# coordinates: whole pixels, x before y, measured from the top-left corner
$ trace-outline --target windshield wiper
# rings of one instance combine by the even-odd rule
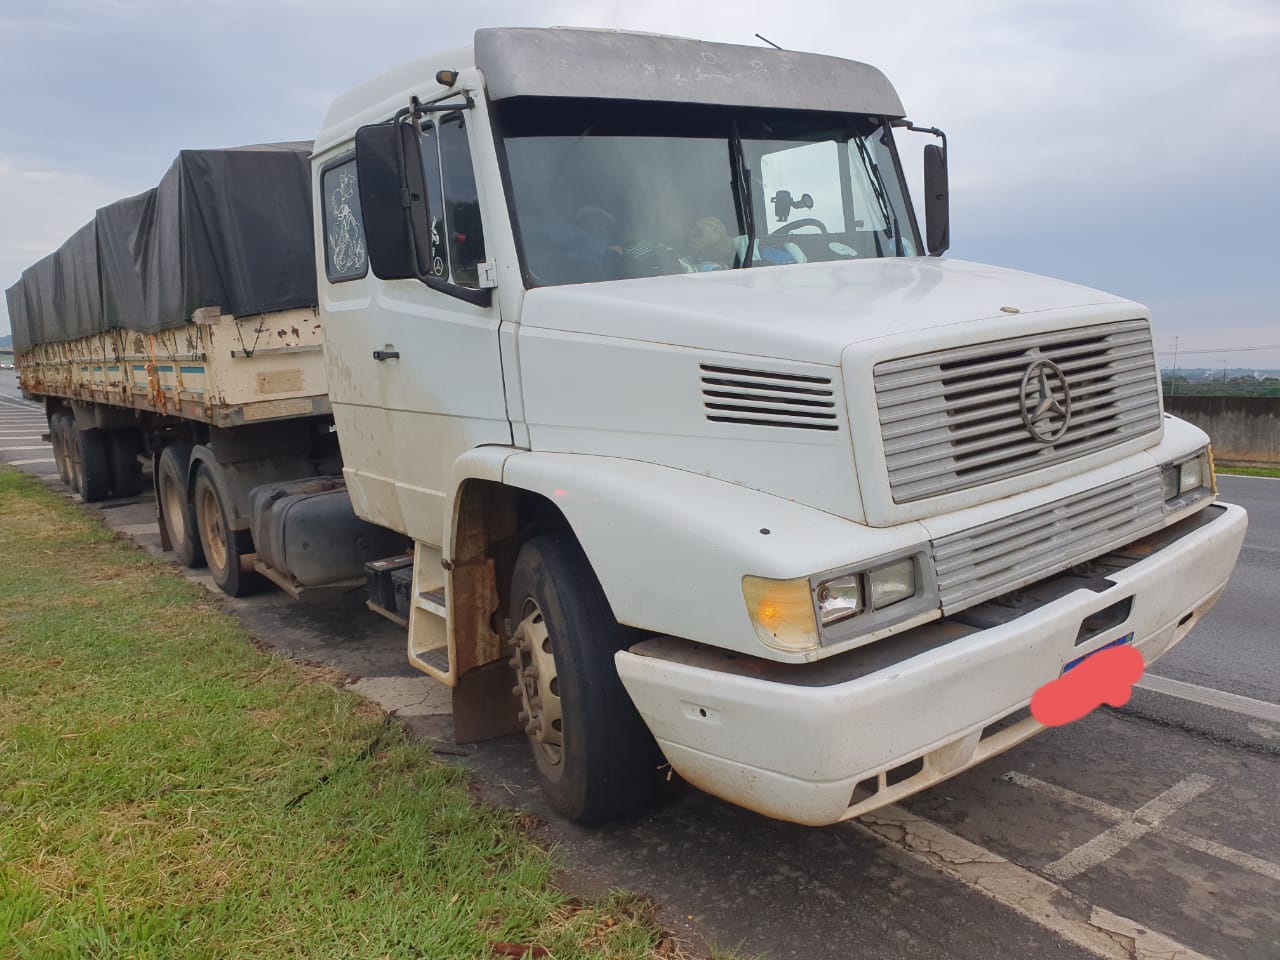
[[[751,201],[749,175],[736,117],[731,119],[731,182],[737,211],[739,231],[746,236],[746,248],[739,264],[740,268],[749,268],[752,264],[755,239],[754,216]]]
[[[885,223],[891,227],[897,257],[905,255],[896,211],[892,210],[887,197],[887,191],[878,168],[871,156],[862,137],[855,136],[854,141],[865,171],[871,179],[871,185]]]

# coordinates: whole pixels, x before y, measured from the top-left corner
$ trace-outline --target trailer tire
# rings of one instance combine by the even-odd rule
[[[257,574],[244,572],[241,568],[242,556],[252,550],[245,541],[245,533],[232,529],[225,498],[210,468],[202,463],[197,470],[194,492],[194,501],[200,540],[209,571],[218,587],[229,596],[240,597],[256,590],[263,582]]]
[[[596,823],[639,812],[649,804],[654,790],[660,753],[616,673],[613,654],[624,646],[624,635],[580,546],[570,535],[546,535],[525,542],[514,564],[509,606],[514,667],[527,720],[526,730],[547,800],[554,809],[576,823]]]
[[[96,428],[85,430],[78,429],[73,426],[72,430],[78,450],[79,481],[78,490],[83,501],[89,503],[107,500],[111,493],[111,470],[107,432]]]
[[[67,414],[61,414],[57,423],[57,429],[62,439],[63,453],[67,472],[66,481],[68,487],[75,493],[79,493],[80,476],[78,434],[73,418]]]
[[[116,429],[111,431],[109,440],[112,487],[116,497],[134,497],[140,494],[143,488],[142,468],[138,458],[142,451],[141,438],[137,430],[129,429]]]
[[[174,445],[165,448],[160,455],[155,483],[161,506],[161,514],[173,549],[179,561],[187,568],[199,568],[206,564],[199,538],[194,506],[187,494],[187,471],[190,455],[190,446]]]
[[[55,413],[49,417],[51,444],[53,448],[55,462],[58,474],[64,484],[71,486],[71,473],[68,455],[68,445],[67,424],[71,419],[67,413]]]

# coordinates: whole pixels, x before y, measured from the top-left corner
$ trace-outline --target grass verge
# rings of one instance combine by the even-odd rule
[[[1224,465],[1220,463],[1215,463],[1214,468],[1216,473],[1221,474],[1263,477],[1280,478],[1280,468],[1274,467],[1257,467]]]
[[[525,836],[518,815],[478,805],[467,796],[464,771],[441,764],[368,703],[333,686],[334,676],[260,652],[216,600],[23,475],[0,467],[0,956],[91,958],[440,958],[500,956],[505,945],[538,945],[528,956],[638,958],[679,953],[652,923],[645,905],[620,894],[591,905],[572,901],[549,882],[554,860]]]

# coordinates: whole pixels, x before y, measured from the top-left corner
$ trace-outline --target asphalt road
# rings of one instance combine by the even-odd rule
[[[569,869],[564,882],[588,892],[619,885],[648,894],[662,906],[664,919],[683,935],[773,958],[992,958],[1161,957],[1274,958],[1280,955],[1280,820],[1275,813],[1280,761],[1280,656],[1276,649],[1272,598],[1280,581],[1280,481],[1222,477],[1221,496],[1249,508],[1252,524],[1236,574],[1221,601],[1186,641],[1156,665],[1151,674],[1181,682],[1177,696],[1139,689],[1126,709],[1098,711],[1081,722],[1054,730],[877,816],[818,830],[769,821],[673,782],[653,812],[634,822],[589,831],[556,821],[542,805],[519,737],[466,747],[451,744],[448,696],[405,663],[403,631],[365,612],[359,595],[321,595],[296,603],[276,591],[227,603],[262,640],[293,656],[332,663],[347,672],[352,687],[394,710],[444,758],[472,766],[487,797],[544,815],[543,839],[557,845]],[[18,403],[12,373],[0,370],[0,455],[63,491],[40,433],[39,411]],[[153,553],[159,552],[153,504],[147,496],[97,507],[106,522]],[[1215,690],[1248,699],[1211,706]]]

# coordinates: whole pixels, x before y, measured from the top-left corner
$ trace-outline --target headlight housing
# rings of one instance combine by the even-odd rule
[[[1215,492],[1216,488],[1211,450],[1207,446],[1192,457],[1163,465],[1161,472],[1162,490],[1166,511],[1177,510]]]
[[[900,553],[843,570],[826,572],[806,578],[783,580],[746,576],[741,583],[751,622],[760,641],[768,647],[792,653],[815,652],[820,646],[834,644],[872,633],[926,613],[937,614],[938,597],[929,554],[918,550],[905,555]]]

